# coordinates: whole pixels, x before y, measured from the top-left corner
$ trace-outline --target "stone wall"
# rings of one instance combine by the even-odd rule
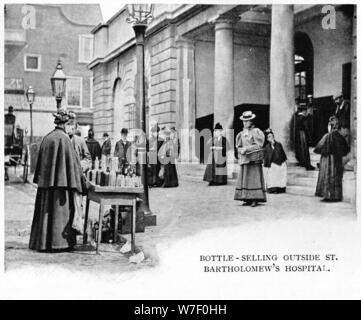
[[[93,106],[94,108],[94,129],[96,139],[100,139],[105,131],[115,141],[119,140],[121,128],[124,127],[131,129],[136,127],[135,119],[137,119],[137,111],[135,107],[134,93],[134,83],[136,72],[135,50],[133,48],[108,63],[103,64],[99,64],[93,68],[94,80]]]
[[[175,125],[177,120],[176,115],[176,98],[177,52],[175,42],[174,31],[172,26],[168,26],[156,34],[151,36],[147,45],[150,51],[150,79],[148,80],[150,84],[150,94],[149,109],[150,107],[149,119],[151,123],[157,122],[161,126],[170,126]]]
[[[307,34],[312,42],[314,53],[314,98],[333,95],[342,91],[342,65],[352,61],[352,20],[341,12],[337,10],[336,17],[336,29],[331,29],[325,30],[322,26],[322,19],[325,15],[318,15],[304,22],[295,26],[295,32],[299,31]]]

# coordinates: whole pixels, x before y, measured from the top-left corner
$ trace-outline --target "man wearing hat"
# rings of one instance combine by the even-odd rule
[[[149,151],[148,156],[149,160],[148,181],[150,187],[160,187],[163,183],[163,177],[160,177],[161,165],[160,158],[159,160],[158,154],[164,142],[164,141],[159,135],[160,129],[158,125],[154,125],[151,129],[150,132],[151,135],[149,139]]]
[[[76,211],[78,207],[76,203],[78,195],[84,192],[81,181],[82,172],[80,162],[72,143],[67,133],[67,124],[75,115],[65,110],[60,109],[58,112],[53,114],[55,118],[55,129],[44,137],[39,150],[36,168],[34,175],[34,181],[38,186],[35,203],[34,215],[31,230],[29,248],[38,251],[60,251],[72,249],[76,242],[76,231],[74,227],[74,217],[79,216]]]
[[[13,106],[9,106],[8,108],[8,112],[5,116],[5,138],[4,142],[5,146],[5,155],[8,155],[10,152],[10,148],[13,146],[15,134],[15,127],[16,117],[13,113]]]
[[[106,164],[106,166],[108,166],[110,162],[111,152],[111,140],[108,133],[104,131],[103,136],[103,143],[101,149],[102,159],[105,158]],[[104,163],[102,163],[102,168],[104,165]]]
[[[127,128],[122,128],[121,131],[121,139],[116,143],[114,153],[114,157],[118,157],[118,161],[119,169],[124,176],[129,166],[130,156],[130,150],[131,142],[127,140],[128,130]]]
[[[209,182],[209,186],[219,185],[223,185],[227,184],[227,152],[230,148],[229,144],[226,138],[222,136],[223,128],[220,123],[216,123],[214,130],[214,136],[207,143],[205,147],[211,151],[208,158],[206,169],[204,175],[203,180]]]
[[[309,150],[309,146],[311,141],[311,137],[308,126],[307,119],[307,105],[304,103],[300,103],[296,114],[295,121],[295,155],[299,166],[302,166],[306,168],[306,170],[316,170],[311,164]]]
[[[94,167],[95,160],[98,158],[99,162],[101,159],[101,148],[100,144],[94,137],[94,131],[91,127],[88,131],[88,135],[85,141],[88,149],[91,156],[92,163],[92,167]]]
[[[334,115],[338,118],[340,131],[341,134],[346,140],[349,144],[350,123],[350,105],[348,100],[344,99],[344,97],[342,93],[341,93],[334,95],[334,99],[336,106],[335,114]]]

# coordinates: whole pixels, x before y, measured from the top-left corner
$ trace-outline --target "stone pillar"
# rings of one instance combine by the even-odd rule
[[[192,139],[192,134],[194,133],[195,123],[195,81],[194,58],[194,42],[185,38],[179,37],[177,41],[177,111],[178,119],[177,123],[181,149],[180,160],[183,162],[191,162],[196,161],[194,139]]]
[[[225,129],[231,128],[233,124],[234,106],[234,77],[233,70],[234,72],[233,61],[233,21],[229,19],[217,19],[215,22],[215,57],[214,74],[215,72],[214,81],[214,124],[220,122]]]
[[[351,120],[350,122],[351,126],[350,130],[351,140],[351,159],[350,164],[353,168],[356,173],[357,140],[357,107],[356,109],[357,103],[357,22],[357,18],[356,14],[357,14],[356,6],[354,6],[353,21],[353,32],[352,36],[353,54],[351,74],[352,74],[351,85],[351,95],[350,100],[351,116]]]
[[[270,60],[270,125],[274,132],[276,139],[282,143],[285,149],[286,153],[292,157],[290,148],[291,128],[291,122],[294,111],[295,102],[294,73],[294,14],[293,5],[285,5],[272,5],[271,39]]]

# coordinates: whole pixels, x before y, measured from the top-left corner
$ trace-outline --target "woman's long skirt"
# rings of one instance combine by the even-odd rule
[[[212,162],[207,164],[206,167],[203,178],[203,181],[207,181],[208,182],[212,185],[226,185],[227,183],[227,165],[226,161],[222,164],[217,164],[214,159],[214,157],[212,157]]]
[[[154,187],[159,187],[161,186],[163,182],[161,178],[159,176],[161,168],[161,166],[158,162],[157,164],[150,164],[148,167],[148,182],[149,186]]]
[[[266,202],[266,193],[263,173],[262,164],[261,162],[257,163],[252,162],[250,163],[241,165],[238,177],[235,193],[234,200],[249,201]]]
[[[342,201],[343,196],[342,193],[343,166],[341,157],[336,157],[333,155],[326,156],[321,156],[320,164],[320,168],[318,178],[315,195],[331,201]]]
[[[58,189],[52,188],[46,189],[38,188],[36,197],[34,214],[30,237],[29,248],[34,250],[43,251],[70,249],[76,244],[76,232],[72,227],[74,215],[74,192],[68,189]]]
[[[287,177],[287,167],[286,162],[285,162],[280,165],[274,164],[276,163],[271,163],[271,167],[267,168],[265,166],[264,170],[264,173],[267,191],[273,193],[281,193],[286,191]]]
[[[310,154],[305,132],[304,131],[300,131],[296,133],[295,150],[295,154],[296,158],[299,163],[299,165],[306,167],[306,168],[310,166]]]
[[[176,166],[177,165],[170,163],[164,165],[164,180],[163,187],[177,187],[178,185],[178,177],[177,173]]]

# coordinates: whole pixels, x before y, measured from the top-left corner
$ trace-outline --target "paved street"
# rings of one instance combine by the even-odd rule
[[[6,267],[8,271],[24,266],[35,266],[39,265],[60,266],[74,270],[90,270],[118,272],[137,270],[143,268],[151,268],[157,264],[158,254],[155,246],[164,244],[169,245],[184,238],[194,235],[202,231],[217,228],[228,228],[260,222],[314,218],[319,221],[351,221],[356,219],[356,211],[350,203],[324,203],[315,197],[292,194],[274,195],[268,195],[268,202],[255,208],[243,207],[241,203],[233,200],[235,180],[231,180],[227,186],[208,187],[201,179],[199,175],[190,174],[181,168],[180,184],[179,188],[161,189],[150,189],[150,196],[151,209],[157,216],[157,227],[147,227],[145,233],[138,233],[136,237],[137,245],[145,252],[146,260],[137,265],[128,263],[128,257],[118,253],[118,245],[102,244],[103,253],[98,257],[93,251],[78,250],[74,253],[46,254],[34,252],[27,249],[32,218],[36,188],[30,184],[24,185],[19,178],[12,175],[10,181],[5,184],[6,252]],[[98,211],[97,204],[91,206],[90,215],[96,218]]]

